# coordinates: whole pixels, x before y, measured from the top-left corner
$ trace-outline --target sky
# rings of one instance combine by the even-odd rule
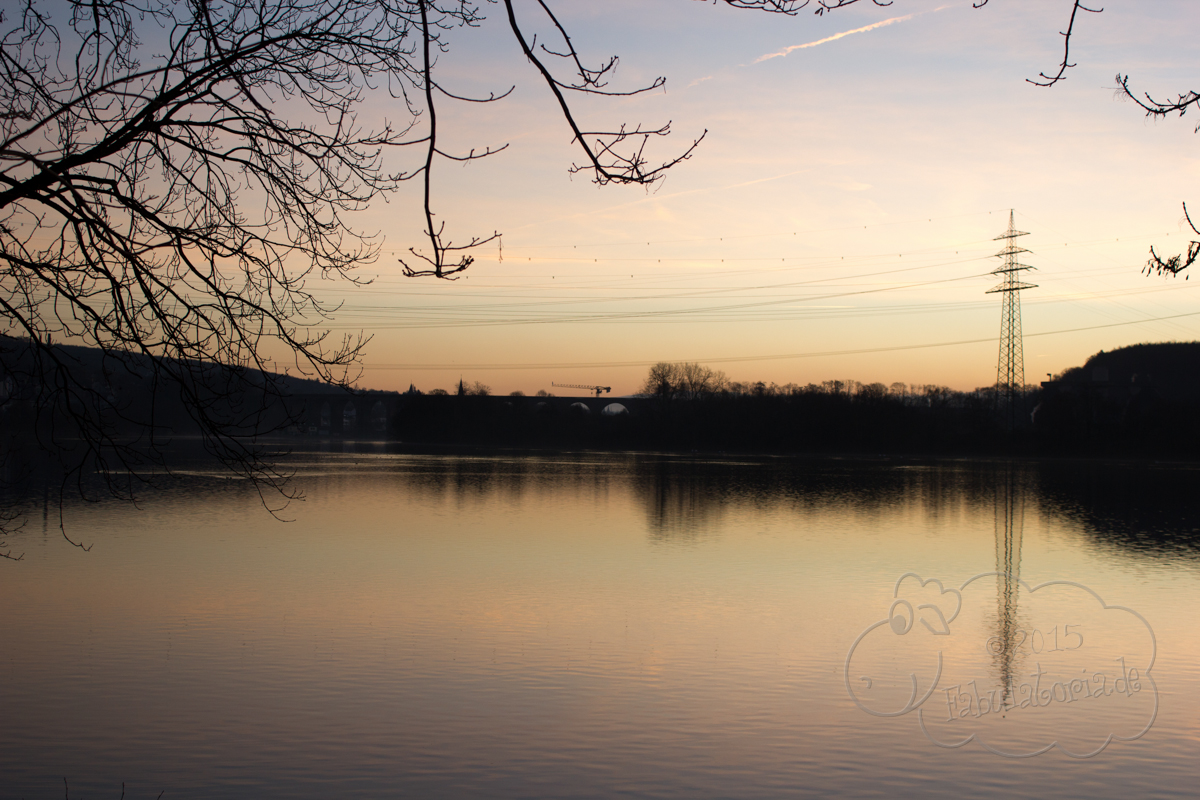
[[[369,335],[359,387],[427,390],[480,381],[497,393],[554,391],[553,383],[611,385],[613,396],[636,392],[654,361],[697,361],[725,371],[732,380],[803,384],[828,380],[944,385],[966,390],[995,383],[1001,308],[995,254],[1012,210],[1033,288],[1021,293],[1026,381],[1033,384],[1100,351],[1141,342],[1200,340],[1200,282],[1142,275],[1150,247],[1169,254],[1187,249],[1181,203],[1199,199],[1200,139],[1193,116],[1150,121],[1136,105],[1115,97],[1116,73],[1131,75],[1130,87],[1166,99],[1193,88],[1200,58],[1189,37],[1200,25],[1200,6],[1186,0],[1114,3],[1078,19],[1067,79],[1048,89],[1026,81],[1058,68],[1071,0],[1016,3],[898,0],[884,8],[866,1],[825,14],[785,17],[690,0],[611,0],[552,4],[587,63],[621,56],[610,87],[624,91],[665,76],[665,88],[632,97],[575,99],[580,121],[593,128],[671,123],[672,136],[650,144],[650,158],[671,159],[707,130],[693,155],[652,187],[597,185],[568,171],[581,155],[552,97],[517,49],[496,6],[480,29],[452,32],[438,66],[444,85],[461,94],[513,93],[496,104],[441,103],[438,127],[448,150],[509,146],[483,162],[436,164],[433,205],[452,240],[501,232],[459,281],[403,277],[398,259],[422,244],[418,185],[356,215],[355,224],[382,237],[381,259],[359,271],[366,287],[320,282],[312,286],[321,297],[343,303],[330,327]],[[382,99],[368,104],[360,121],[369,126],[404,114]],[[531,1],[516,8],[554,46]]]

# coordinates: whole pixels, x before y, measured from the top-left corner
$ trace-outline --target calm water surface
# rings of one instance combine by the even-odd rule
[[[134,507],[113,503],[69,506],[66,528],[93,548],[85,553],[65,543],[39,506],[9,545],[24,561],[0,564],[0,798],[62,797],[64,776],[74,798],[110,796],[183,798],[398,797],[1195,797],[1200,757],[1200,490],[1199,472],[1182,467],[957,462],[700,460],[649,456],[467,457],[310,452],[289,457],[307,499],[272,520],[251,488],[198,471]]]

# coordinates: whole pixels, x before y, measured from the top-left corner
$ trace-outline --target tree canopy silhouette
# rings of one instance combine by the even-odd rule
[[[102,388],[120,370],[145,378],[155,391],[178,392],[210,449],[238,474],[279,487],[283,478],[252,438],[261,431],[263,405],[235,403],[239,390],[253,387],[264,404],[281,393],[270,354],[283,355],[298,372],[348,387],[364,338],[331,339],[320,327],[331,311],[307,286],[315,276],[355,280],[353,269],[378,259],[379,241],[352,226],[349,214],[415,180],[422,182],[426,246],[411,248],[404,273],[450,278],[472,264],[468,250],[497,236],[493,233],[452,241],[433,211],[435,162],[478,160],[495,150],[452,153],[440,145],[437,110],[442,101],[498,101],[457,96],[436,77],[436,58],[448,51],[447,31],[479,25],[480,7],[466,0],[118,0],[24,3],[0,10],[0,335],[0,380],[15,384],[1,402],[23,397],[50,427],[35,426],[47,452],[65,453],[69,473],[135,474],[158,455],[163,431]],[[525,13],[503,0],[508,26],[560,107],[584,157],[571,171],[589,173],[597,183],[651,184],[690,155],[701,137],[667,159],[651,162],[647,146],[670,127],[617,124],[605,131],[579,127],[567,99],[572,93],[622,95],[658,88],[662,79],[626,91],[608,88],[617,59],[586,67],[551,6],[540,0],[524,10],[548,19],[561,41],[548,45],[525,33]],[[365,100],[390,95],[392,122],[367,130],[356,117]],[[97,347],[105,357],[99,370],[82,367],[54,341]],[[789,14],[805,4],[791,0],[725,0],[733,7]],[[406,148],[421,152],[407,170],[388,171],[385,153]],[[142,424],[144,435],[122,438],[114,433],[113,420]]]

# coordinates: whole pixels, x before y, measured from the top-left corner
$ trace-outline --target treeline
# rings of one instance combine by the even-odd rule
[[[701,399],[719,396],[745,397],[768,397],[810,395],[828,395],[876,401],[888,397],[907,403],[920,403],[922,398],[929,403],[943,403],[948,398],[959,396],[960,403],[966,396],[994,398],[994,387],[985,387],[969,393],[957,392],[947,387],[931,384],[907,384],[899,381],[888,385],[879,382],[864,383],[854,380],[831,380],[803,385],[792,383],[781,385],[777,383],[731,381],[724,372],[695,362],[659,362],[650,368],[640,390],[642,395],[662,399]],[[1034,392],[1036,387],[1025,387],[1025,393]]]
[[[391,439],[427,443],[723,452],[984,455],[997,454],[1197,457],[1200,453],[1200,392],[1183,387],[1160,366],[1157,385],[1145,371],[1132,377],[1116,370],[1094,370],[1090,360],[1087,369],[1069,370],[1059,380],[1021,388],[1012,403],[992,386],[963,392],[937,385],[832,380],[804,385],[730,381],[723,373],[701,364],[664,362],[651,367],[637,397],[610,399],[584,398],[460,396],[412,398],[390,427]],[[1115,363],[1106,355],[1098,363]]]
[[[1023,387],[1010,408],[993,386],[962,392],[938,385],[830,380],[806,385],[732,381],[722,372],[697,363],[662,362],[651,367],[636,397],[494,396],[485,384],[460,382],[454,392],[396,393],[348,391],[283,376],[274,391],[254,389],[256,375],[237,390],[221,385],[204,387],[208,400],[230,420],[234,434],[397,441],[411,444],[726,452],[986,455],[990,454],[1143,455],[1195,458],[1200,452],[1200,344],[1145,345],[1101,354],[1039,387]],[[9,358],[0,382],[0,451],[26,438],[37,450],[62,451],[117,446],[119,442],[193,435],[197,427],[186,403],[174,391],[158,391],[139,358],[112,364],[82,348],[62,348],[61,354],[77,385],[87,388],[79,400],[24,381],[19,359]],[[106,400],[98,414],[87,405],[95,396]],[[49,406],[41,398],[47,390],[59,401]]]
[[[993,388],[960,393],[943,386],[866,383],[833,380],[809,385],[730,382],[719,372],[694,364],[661,364],[652,368],[640,395],[629,398],[593,398],[465,396],[409,396],[390,426],[389,437],[408,442],[513,446],[741,452],[853,452],[864,453],[909,452],[980,454],[1007,448],[1030,437],[1027,421],[1010,432],[997,412]],[[1018,418],[1028,421],[1037,397],[1031,389],[1018,398]]]
[[[1018,452],[1033,454],[1200,457],[1200,342],[1139,344],[1099,354],[1040,386],[1023,386],[1012,403],[993,386],[963,392],[934,384],[872,383],[833,380],[805,385],[731,382],[722,372],[696,363],[658,363],[650,369],[641,392],[651,400],[648,426],[640,435],[674,447],[816,451],[971,453]]]
[[[644,433],[666,446],[697,449],[862,452],[985,452],[1008,446],[1027,432],[1029,415],[1037,398],[1032,388],[1020,393],[1016,417],[1021,421],[1011,431],[997,410],[997,396],[993,386],[965,393],[937,385],[864,383],[853,380],[832,380],[804,385],[730,381],[724,373],[701,364],[662,362],[651,367],[641,390],[648,400]]]
[[[849,381],[829,381],[818,384],[780,386],[761,382],[745,385],[731,384],[717,391],[694,394],[654,394],[650,399],[640,433],[660,445],[675,448],[801,452],[913,452],[978,453],[994,450],[1012,441],[996,411],[995,391],[956,392],[943,386],[904,387]],[[1035,398],[1022,394],[1020,416],[1026,419]],[[1021,425],[1013,434],[1025,434]]]

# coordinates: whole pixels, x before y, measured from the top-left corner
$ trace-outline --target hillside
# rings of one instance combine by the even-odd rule
[[[1133,386],[1152,387],[1165,398],[1178,399],[1200,395],[1200,342],[1169,342],[1165,343],[1144,343],[1097,353],[1089,358],[1082,367],[1074,367],[1063,372],[1059,380],[1067,384],[1106,383],[1112,386]]]
[[[150,357],[140,354],[111,355],[97,348],[58,344],[53,346],[54,352],[70,371],[86,375],[106,375],[111,381],[129,377],[135,381],[151,376]],[[16,378],[30,371],[28,340],[0,335],[0,377],[11,376]],[[318,380],[271,373],[277,388],[286,394],[345,393],[343,389]],[[256,369],[246,369],[244,373],[248,386],[263,386],[265,374]]]

